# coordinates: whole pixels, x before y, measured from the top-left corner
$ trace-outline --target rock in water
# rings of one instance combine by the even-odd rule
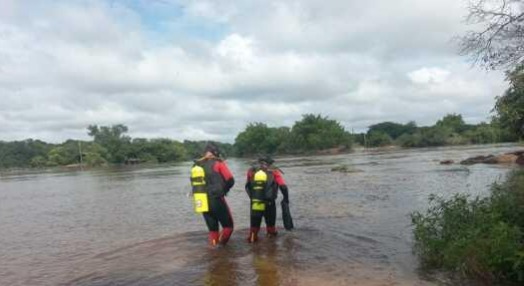
[[[460,164],[464,165],[481,164],[512,164],[517,162],[519,157],[524,156],[523,154],[519,156],[515,154],[511,153],[496,156],[492,155],[484,156],[478,156],[469,158],[460,162]]]
[[[362,170],[354,168],[350,166],[342,165],[343,166],[338,166],[331,168],[332,173],[333,172],[350,173],[356,173],[363,172]]]
[[[514,154],[505,154],[503,155],[497,156],[496,159],[497,163],[504,164],[511,164],[516,163],[517,160],[519,156],[518,156]]]
[[[460,162],[460,164],[465,165],[471,165],[475,164],[491,162],[495,157],[494,155],[489,155],[487,156],[477,156],[469,158]]]

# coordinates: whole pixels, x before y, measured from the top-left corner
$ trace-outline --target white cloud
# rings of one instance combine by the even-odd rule
[[[0,141],[35,137],[56,142],[71,137],[87,137],[85,129],[88,124],[126,124],[135,136],[230,140],[249,122],[264,121],[273,126],[290,125],[304,113],[322,113],[341,121],[348,127],[362,130],[372,123],[388,120],[404,122],[413,119],[422,124],[430,124],[446,113],[457,112],[475,120],[486,118],[496,96],[506,88],[500,73],[484,73],[472,68],[459,57],[449,39],[465,29],[461,21],[466,12],[459,1],[384,0],[364,1],[306,1],[190,1],[164,0],[163,10],[174,9],[173,20],[179,21],[176,29],[162,31],[162,42],[152,38],[152,27],[162,24],[139,9],[127,7],[125,1],[77,1],[32,2],[0,1]],[[227,27],[208,39],[193,30],[195,21],[207,27]],[[180,34],[180,27],[186,27],[185,35]],[[180,25],[180,21],[189,21],[191,25]]]
[[[424,68],[419,69],[408,73],[408,76],[412,82],[419,84],[436,84],[443,83],[447,79],[450,74],[451,73],[447,70],[435,67],[431,68]]]

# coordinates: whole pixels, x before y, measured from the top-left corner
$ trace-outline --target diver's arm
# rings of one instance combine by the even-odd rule
[[[221,161],[216,164],[216,171],[218,171],[224,180],[225,184],[224,185],[224,191],[226,195],[234,185],[235,181],[233,176],[226,164],[225,162]]]
[[[280,171],[278,171],[278,170],[274,172],[275,181],[279,187],[280,190],[283,196],[283,200],[285,203],[289,203],[289,191],[285,181]]]
[[[245,188],[246,194],[247,194],[250,199],[251,197],[251,178],[253,174],[252,168],[247,171],[246,180]]]

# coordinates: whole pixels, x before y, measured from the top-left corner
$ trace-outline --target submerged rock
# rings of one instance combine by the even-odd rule
[[[441,163],[439,164],[444,165],[449,165],[454,163],[454,160],[444,160],[439,162]]]
[[[340,165],[342,166],[338,166],[331,168],[332,173],[333,172],[350,173],[356,173],[363,172],[363,170],[357,169],[353,167],[345,165]]]

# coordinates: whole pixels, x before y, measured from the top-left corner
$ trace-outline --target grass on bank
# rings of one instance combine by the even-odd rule
[[[415,212],[411,214],[412,222],[414,226],[415,251],[420,258],[422,265],[425,269],[433,269],[446,270],[463,277],[474,278],[489,284],[496,282],[524,282],[524,170],[518,170],[509,174],[505,182],[492,184],[490,195],[486,197],[473,197],[463,194],[457,194],[449,199],[445,199],[435,196],[430,196],[430,208],[425,212]]]

